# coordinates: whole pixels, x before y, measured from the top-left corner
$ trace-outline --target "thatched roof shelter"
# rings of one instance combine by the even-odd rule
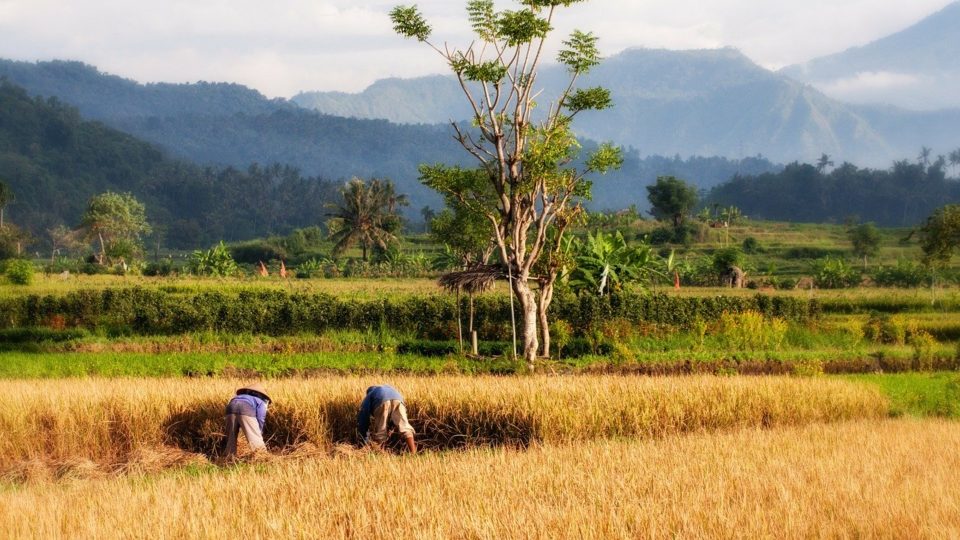
[[[497,265],[484,265],[480,264],[469,268],[465,270],[452,272],[446,274],[440,277],[438,281],[439,286],[450,292],[465,292],[469,294],[477,294],[485,292],[491,289],[496,279],[504,277],[503,269]]]

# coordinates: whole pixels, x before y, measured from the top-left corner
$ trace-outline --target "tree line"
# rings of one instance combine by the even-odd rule
[[[960,166],[960,152],[955,163],[942,156],[932,161],[927,150],[915,162],[899,160],[888,170],[860,168],[847,162],[828,172],[833,163],[824,155],[816,165],[793,163],[780,172],[738,176],[710,190],[705,199],[706,205],[736,206],[751,218],[797,222],[828,222],[841,223],[853,218],[862,221],[871,221],[883,226],[913,226],[923,222],[935,209],[947,203],[960,202],[960,181],[947,177],[948,166]]]

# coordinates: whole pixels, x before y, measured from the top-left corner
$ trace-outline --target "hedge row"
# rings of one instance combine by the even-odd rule
[[[248,290],[237,292],[207,291],[184,294],[155,289],[125,288],[98,290],[80,290],[61,295],[31,295],[0,300],[0,328],[46,327],[58,329],[75,328],[135,335],[166,335],[209,331],[213,332],[276,335],[323,332],[327,330],[403,331],[425,338],[448,338],[456,328],[456,302],[451,295],[434,295],[364,301],[338,298],[324,293],[309,294],[272,290]],[[687,326],[698,320],[714,320],[724,312],[739,312],[750,310],[795,321],[814,319],[820,315],[820,304],[812,300],[758,295],[751,297],[675,297],[664,294],[637,294],[632,293],[605,297],[562,295],[550,306],[553,317],[566,321],[576,335],[582,335],[607,321],[623,318],[632,322]],[[483,339],[510,339],[510,305],[509,298],[486,296],[475,299],[475,325]],[[465,320],[467,303],[464,298],[461,308]]]

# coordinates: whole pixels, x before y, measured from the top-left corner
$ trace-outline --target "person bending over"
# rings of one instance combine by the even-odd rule
[[[417,453],[417,446],[414,439],[415,431],[408,421],[406,408],[401,394],[391,386],[386,385],[370,386],[361,404],[357,419],[358,425],[358,431],[365,444],[381,447],[390,435],[388,429],[391,423],[405,439],[408,448],[411,453]]]
[[[266,446],[263,439],[263,431],[268,407],[272,400],[267,394],[264,386],[260,382],[238,389],[226,408],[225,425],[225,431],[227,435],[226,450],[226,456],[234,456],[237,451],[237,440],[238,432],[242,429],[252,451],[266,451]]]

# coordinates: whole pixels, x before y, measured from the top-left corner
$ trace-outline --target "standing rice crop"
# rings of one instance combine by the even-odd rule
[[[388,382],[403,391],[418,439],[427,450],[486,445],[524,446],[610,438],[656,438],[675,434],[752,427],[769,427],[885,416],[889,405],[878,389],[854,383],[819,379],[710,377],[658,378],[599,376],[509,378],[441,376],[432,378],[398,377],[341,377],[272,381],[268,384],[275,403],[270,410],[265,435],[272,450],[283,452],[308,443],[324,449],[355,440],[355,414],[367,385]],[[106,467],[123,466],[146,450],[173,449],[215,457],[222,439],[223,406],[242,381],[215,379],[82,379],[51,381],[0,381],[0,472],[14,469],[26,462],[56,463],[84,458]]]

